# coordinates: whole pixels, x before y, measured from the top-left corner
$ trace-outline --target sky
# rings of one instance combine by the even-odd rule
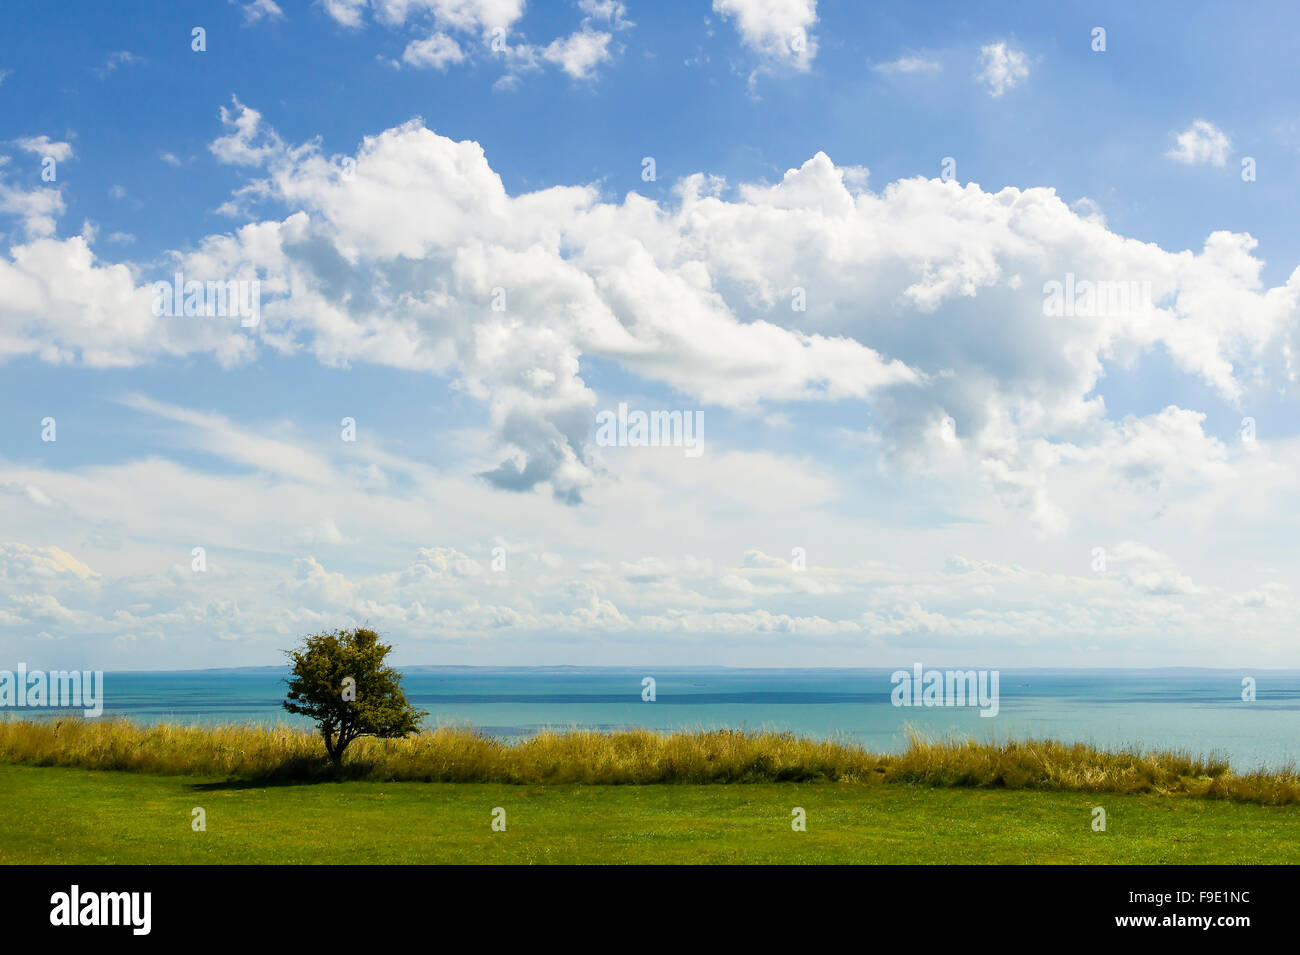
[[[306,634],[368,624],[394,644],[397,664],[1063,667],[1298,667],[1300,278],[1296,10],[1288,4],[857,3],[826,0],[343,0],[49,5],[12,0],[0,7],[0,667],[160,669],[269,665]]]

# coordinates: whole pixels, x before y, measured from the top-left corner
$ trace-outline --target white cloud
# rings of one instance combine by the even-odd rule
[[[274,0],[250,0],[241,4],[241,9],[245,23],[250,24],[258,22],[264,19],[269,20],[285,19],[283,11]],[[241,0],[229,0],[233,3],[239,3]]]
[[[55,233],[58,217],[66,210],[61,192],[58,188],[42,187],[25,190],[6,182],[0,173],[0,214],[15,215],[22,220],[25,233],[29,239],[45,238]],[[3,263],[0,263],[0,274],[3,274]]]
[[[543,488],[569,504],[590,496],[624,459],[616,449],[595,450],[591,436],[598,396],[579,370],[592,357],[674,390],[685,406],[770,414],[780,403],[864,401],[875,418],[870,446],[894,468],[957,488],[973,486],[1047,536],[1068,533],[1074,518],[1060,490],[1069,466],[1110,455],[1110,474],[1159,489],[1226,479],[1221,448],[1202,434],[1200,412],[1182,409],[1122,422],[1110,421],[1097,390],[1109,362],[1120,367],[1157,348],[1228,401],[1240,400],[1248,382],[1287,379],[1275,356],[1296,343],[1300,277],[1265,288],[1251,236],[1214,232],[1199,252],[1170,252],[1111,233],[1097,216],[1072,209],[1049,189],[983,191],[919,177],[868,191],[866,170],[838,166],[821,153],[773,184],[742,183],[724,200],[721,184],[700,174],[680,180],[669,203],[632,194],[613,204],[588,185],[509,195],[477,143],[451,141],[413,122],[364,139],[350,179],[313,144],[289,147],[250,109],[234,104],[212,149],[220,158],[258,170],[243,193],[283,209],[285,216],[205,239],[175,264],[202,278],[260,277],[264,302],[260,328],[248,333],[233,323],[158,319],[150,313],[151,288],[128,268],[97,262],[84,239],[45,240],[14,248],[12,262],[0,262],[0,352],[104,365],[137,363],[159,355],[210,352],[226,365],[249,360],[262,350],[309,354],[330,365],[364,362],[451,376],[463,395],[485,407],[495,443],[479,447],[474,467],[492,486],[521,491]],[[1151,300],[1090,319],[1051,317],[1044,308],[1044,285],[1069,273],[1083,279],[1150,283]],[[789,308],[794,288],[806,290],[808,312]],[[504,311],[491,310],[495,288],[504,294]]]
[[[1209,164],[1219,167],[1224,167],[1232,146],[1230,138],[1213,124],[1205,120],[1197,119],[1184,131],[1177,135],[1177,145],[1165,154],[1174,161],[1190,165]]]
[[[893,61],[875,64],[871,67],[874,71],[886,74],[900,74],[933,73],[941,71],[942,67],[938,61],[921,56],[905,56]]]
[[[722,452],[701,457],[690,470],[655,457],[629,456],[617,486],[592,488],[587,514],[493,492],[466,475],[385,454],[373,439],[350,446],[330,436],[270,439],[211,414],[135,400],[131,404],[177,424],[176,445],[255,465],[254,472],[181,465],[158,456],[91,467],[52,469],[0,459],[0,542],[42,538],[42,544],[0,544],[0,638],[19,648],[41,633],[68,643],[85,665],[230,663],[224,641],[242,643],[241,662],[275,662],[284,642],[312,629],[362,623],[400,634],[405,662],[483,662],[505,653],[518,663],[556,662],[572,651],[593,662],[724,662],[736,654],[778,665],[874,665],[895,655],[969,653],[1031,665],[1147,665],[1167,663],[1170,652],[1189,665],[1240,665],[1240,646],[1221,637],[1249,626],[1253,661],[1294,661],[1289,635],[1298,601],[1278,563],[1300,527],[1292,475],[1300,463],[1300,440],[1232,459],[1234,472],[1180,501],[1161,523],[1130,509],[1105,455],[1071,464],[1077,516],[1089,525],[1056,548],[1024,537],[996,511],[910,535],[887,515],[871,518],[840,503],[875,496],[852,475],[768,452]],[[1266,514],[1272,550],[1249,549],[1228,566],[1221,549],[1259,521]],[[366,487],[348,462],[372,459],[405,479],[389,488]],[[493,547],[522,527],[532,540],[510,540],[504,572],[490,569]],[[793,540],[809,547],[807,569],[796,572],[784,556]],[[206,547],[208,573],[190,570],[190,549]],[[1104,571],[1090,570],[1091,548],[1100,543],[1108,554]],[[1135,483],[1131,496],[1139,506],[1150,496]],[[776,546],[754,546],[756,533]]]
[[[403,54],[403,61],[411,65],[427,67],[444,71],[449,65],[463,61],[467,57],[457,42],[445,33],[434,33],[427,38],[409,43]]]
[[[528,43],[520,37],[510,38],[524,14],[526,0],[370,0],[324,0],[325,12],[335,21],[351,29],[362,26],[368,9],[377,24],[392,30],[423,29],[424,37],[407,42],[401,61],[412,67],[446,70],[453,65],[483,60],[499,62],[506,70],[493,88],[510,90],[518,85],[520,73],[540,69],[547,63],[555,64],[576,79],[590,79],[599,65],[612,61],[611,34],[593,27],[600,22],[617,31],[635,26],[626,16],[626,6],[616,0],[579,0],[578,9],[584,15],[576,31],[543,45]]]
[[[0,578],[19,582],[35,583],[42,579],[50,579],[66,575],[85,581],[99,575],[73,556],[55,546],[46,547],[10,542],[0,542]]]
[[[1021,84],[1029,75],[1029,61],[1023,52],[1008,45],[1006,41],[1002,41],[981,47],[980,54],[981,69],[977,77],[987,84],[990,97],[999,97],[1009,90]]]
[[[185,443],[228,460],[253,467],[265,472],[291,478],[304,483],[329,483],[335,480],[326,461],[317,455],[305,452],[293,443],[257,435],[236,427],[221,415],[193,410],[156,401],[142,395],[131,395],[122,399],[122,404],[135,410],[185,425]]]
[[[497,28],[509,29],[523,16],[526,0],[375,0],[372,4],[379,20],[391,26],[397,26],[425,15],[446,28],[469,32],[491,31]]]
[[[627,19],[627,6],[619,0],[578,0],[578,7],[590,21],[602,21],[609,24],[616,29],[625,29],[636,25]]]
[[[210,144],[210,150],[220,162],[241,165],[260,165],[282,149],[282,143],[273,131],[266,130],[260,123],[260,113],[241,104],[237,98],[231,97],[234,109],[220,108],[221,123],[230,131],[226,135],[219,137]],[[253,141],[258,137],[263,141],[255,146]]]
[[[612,37],[609,33],[585,29],[565,38],[554,41],[542,51],[542,58],[558,65],[570,76],[576,79],[589,79],[597,66],[611,59],[609,45]]]
[[[67,142],[53,141],[46,135],[35,137],[20,138],[14,141],[21,149],[42,157],[49,156],[59,162],[63,162],[73,157],[73,147]]]
[[[713,10],[733,21],[743,43],[762,57],[766,63],[790,66],[800,70],[808,70],[817,52],[817,38],[809,32],[817,21],[816,0],[713,0]]]
[[[154,291],[148,284],[138,283],[135,273],[127,265],[98,262],[85,236],[55,239],[48,232],[10,249],[9,258],[0,260],[0,358],[29,354],[54,364],[78,362],[93,367],[127,367],[164,354],[178,355],[207,350],[229,364],[251,356],[252,341],[233,323],[159,318],[153,314]],[[22,215],[61,212],[61,202],[18,206]],[[9,196],[0,183],[0,212],[14,210]],[[40,190],[57,200],[55,190]]]
[[[326,13],[339,24],[349,28],[357,28],[362,25],[367,4],[367,0],[322,0],[322,4]]]
[[[790,566],[789,562],[781,558],[772,557],[757,550],[749,550],[743,556],[743,566],[747,568],[755,568],[788,570]]]

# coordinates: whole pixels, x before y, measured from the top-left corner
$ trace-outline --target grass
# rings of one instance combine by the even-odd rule
[[[336,772],[316,735],[284,728],[143,726],[124,721],[69,720],[0,721],[0,862],[125,863],[711,862],[1070,863],[1294,863],[1300,860],[1299,779],[1293,770],[1236,775],[1224,762],[1177,753],[1104,752],[1082,744],[1030,741],[989,744],[911,736],[903,754],[873,754],[854,744],[739,731],[660,734],[647,731],[546,733],[514,744],[461,728],[443,728],[400,740],[359,740]],[[807,832],[791,830],[793,808],[806,811]],[[191,831],[192,809],[205,810],[207,831]],[[506,810],[506,832],[491,831],[495,807]],[[1106,831],[1092,831],[1094,807],[1106,809]]]
[[[137,725],[126,720],[0,721],[0,762],[157,774],[236,778],[265,782],[343,779],[377,782],[493,783],[521,785],[580,785],[835,783],[859,788],[902,783],[937,788],[1020,789],[1054,792],[1191,796],[1276,806],[1300,803],[1300,774],[1293,769],[1237,775],[1226,762],[1174,752],[1102,751],[1088,745],[1041,741],[994,743],[925,739],[913,733],[903,754],[874,754],[852,743],[730,730],[665,734],[648,731],[543,733],[520,743],[507,743],[464,728],[445,727],[398,740],[361,739],[351,746],[339,773],[324,758],[320,738],[304,731],[236,725],[212,728]]]
[[[214,778],[147,775],[52,767],[0,765],[0,863],[383,863],[1225,863],[1279,864],[1300,862],[1300,831],[1293,808],[1147,795],[1092,796],[1081,793],[818,782],[617,786],[341,782],[265,785]],[[1099,804],[1107,811],[1107,831],[1091,831],[1092,809]],[[807,832],[792,831],[791,810],[798,805],[806,810]],[[506,832],[490,831],[493,808],[506,809]],[[205,809],[207,831],[191,831],[192,809]]]

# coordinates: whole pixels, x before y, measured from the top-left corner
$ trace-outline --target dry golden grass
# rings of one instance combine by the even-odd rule
[[[1085,745],[1032,740],[992,744],[963,740],[931,740],[912,732],[902,754],[873,754],[853,743],[806,739],[787,734],[725,730],[664,734],[646,730],[545,732],[521,742],[504,742],[462,727],[443,727],[399,740],[360,739],[349,748],[340,774],[328,765],[319,736],[300,730],[235,725],[218,727],[140,726],[124,720],[65,719],[42,721],[0,721],[0,761],[172,775],[231,776],[271,780],[343,778],[381,780],[534,784],[555,783],[616,784],[829,781],[869,784],[909,783],[934,787],[987,787],[1106,793],[1150,793],[1197,796],[1279,805],[1300,803],[1300,775],[1293,769],[1237,775],[1224,763],[1172,752],[1107,752]]]

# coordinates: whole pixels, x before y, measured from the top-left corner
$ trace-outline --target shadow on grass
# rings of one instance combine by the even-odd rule
[[[232,790],[244,790],[283,786],[298,786],[366,780],[375,781],[376,764],[366,760],[349,760],[338,766],[325,757],[295,757],[284,761],[267,771],[247,776],[233,776],[224,780],[193,784],[190,789],[201,792]]]

